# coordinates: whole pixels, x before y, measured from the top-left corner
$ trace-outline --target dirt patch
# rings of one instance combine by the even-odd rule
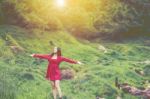
[[[73,79],[75,75],[75,71],[72,69],[62,69],[61,72],[61,78],[66,80]]]
[[[135,96],[142,96],[146,98],[146,99],[150,99],[150,88],[149,84],[146,88],[140,89],[130,85],[127,83],[122,83],[122,84],[118,82],[118,78],[116,78],[115,84],[117,88],[121,89],[122,90],[125,92]]]
[[[150,40],[146,40],[145,42],[144,40],[144,45],[146,46],[150,46]]]
[[[10,49],[15,53],[25,52],[24,51],[24,49],[22,47],[18,46],[10,46]]]

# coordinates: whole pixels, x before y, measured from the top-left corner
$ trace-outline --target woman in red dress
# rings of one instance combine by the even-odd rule
[[[54,47],[54,50],[52,54],[33,54],[30,56],[37,58],[44,59],[48,60],[49,64],[48,65],[46,76],[46,79],[51,81],[52,90],[54,99],[56,99],[57,93],[58,92],[60,99],[62,99],[62,95],[60,87],[61,73],[59,68],[59,64],[64,61],[67,62],[74,64],[83,64],[79,61],[78,61],[71,59],[61,56],[61,49],[58,47]]]

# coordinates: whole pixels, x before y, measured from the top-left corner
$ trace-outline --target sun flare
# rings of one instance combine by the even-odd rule
[[[59,7],[64,7],[65,5],[65,0],[56,0],[56,5]]]

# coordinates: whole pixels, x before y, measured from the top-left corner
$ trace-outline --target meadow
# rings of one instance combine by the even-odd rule
[[[60,31],[54,32],[43,31],[36,29],[32,31],[28,31],[22,28],[15,26],[4,25],[0,27],[0,34],[1,32],[0,45],[1,46],[0,53],[1,58],[0,65],[0,74],[1,78],[0,85],[0,98],[3,99],[52,99],[51,89],[50,82],[45,79],[45,75],[47,66],[47,61],[43,60],[35,59],[29,56],[30,54],[35,53],[51,53],[53,46],[51,46],[49,42],[52,41],[58,46],[62,48],[63,56],[78,60],[84,63],[83,65],[75,65],[63,62],[60,66],[61,69],[73,69],[75,72],[75,78],[68,80],[62,80],[61,85],[62,91],[65,99],[94,99],[98,96],[108,99],[114,99],[118,96],[120,96],[124,99],[141,99],[141,97],[131,95],[120,90],[115,87],[115,78],[118,77],[121,83],[128,83],[133,86],[140,88],[146,88],[149,84],[145,82],[150,80],[149,76],[150,64],[141,63],[150,59],[150,47],[143,44],[146,39],[130,40],[126,40],[120,43],[112,42],[97,41],[96,43],[87,41],[88,40],[77,39],[68,33],[64,31]],[[22,50],[15,52],[11,48],[11,46],[17,46],[23,49]],[[100,49],[99,48],[100,45],[105,47],[107,49],[107,53]],[[144,75],[139,74],[134,70],[144,71]]]

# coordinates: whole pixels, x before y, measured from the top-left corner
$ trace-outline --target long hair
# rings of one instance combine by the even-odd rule
[[[61,48],[59,47],[57,47],[57,56],[61,56],[62,55],[61,50]],[[52,56],[56,53],[52,52],[51,55]]]

